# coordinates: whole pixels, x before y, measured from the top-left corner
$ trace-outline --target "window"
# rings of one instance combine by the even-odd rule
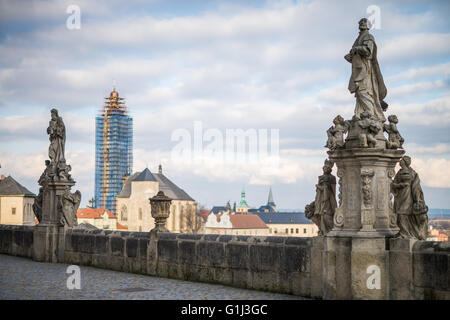
[[[291,234],[295,232],[293,230],[295,229],[291,228]]]
[[[13,207],[11,212],[13,216],[14,215],[16,214],[16,209],[17,208]]]
[[[276,234],[277,233],[277,229],[274,229],[274,233]]]
[[[304,235],[305,234],[307,233],[307,229],[305,227],[303,230]]]
[[[289,233],[289,229],[287,227],[285,230],[286,235],[287,234]]]
[[[297,227],[296,229],[296,233],[298,234],[299,233],[299,229]]]
[[[142,208],[139,208],[139,220],[142,220]]]

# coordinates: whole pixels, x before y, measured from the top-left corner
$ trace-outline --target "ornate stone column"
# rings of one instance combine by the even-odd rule
[[[392,211],[392,199],[390,185],[395,173],[394,169],[396,164],[404,154],[404,150],[365,148],[355,148],[353,149],[340,149],[328,152],[330,158],[337,166],[339,182],[339,206],[335,213],[333,230],[327,235],[332,236],[373,237],[393,236],[398,230],[395,225],[395,216]]]

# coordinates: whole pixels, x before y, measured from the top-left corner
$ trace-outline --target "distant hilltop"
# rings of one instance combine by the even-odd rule
[[[445,219],[450,219],[450,209],[429,209],[428,214],[428,216],[432,219],[444,218]]]

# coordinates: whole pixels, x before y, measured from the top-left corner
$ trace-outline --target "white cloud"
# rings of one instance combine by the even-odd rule
[[[421,180],[424,185],[429,187],[450,188],[450,160],[445,159],[441,158],[434,158],[426,160],[414,158],[412,160],[411,167],[418,173]]]

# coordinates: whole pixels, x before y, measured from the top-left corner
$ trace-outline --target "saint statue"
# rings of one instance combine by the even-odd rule
[[[377,48],[374,37],[369,32],[371,25],[368,19],[364,18],[359,21],[359,28],[360,32],[351,49],[349,54],[345,55],[345,59],[352,64],[352,72],[348,87],[349,91],[355,94],[356,99],[355,116],[359,117],[362,112],[367,111],[371,118],[382,123],[386,121],[383,111],[387,108],[387,104],[383,100],[386,96],[387,92],[377,59]]]
[[[331,174],[332,170],[333,162],[326,160],[323,169],[323,175],[318,177],[318,183],[316,186],[316,196],[314,201],[305,207],[305,214],[307,218],[312,220],[319,228],[319,235],[326,235],[333,227],[333,218],[337,206],[336,197],[336,178]]]
[[[394,211],[397,216],[397,224],[400,230],[398,236],[402,238],[413,238],[421,240],[425,240],[427,236],[428,219],[427,214],[428,208],[425,203],[423,192],[420,185],[420,180],[418,175],[410,166],[411,162],[411,158],[405,155],[400,161],[400,169],[395,176],[391,186],[392,193],[394,194]]]
[[[49,149],[49,157],[54,164],[58,165],[59,161],[65,160],[64,152],[66,135],[65,128],[62,118],[58,115],[58,111],[55,109],[51,109],[51,119],[49,123],[49,127],[47,128],[47,132],[49,135],[50,144]]]

